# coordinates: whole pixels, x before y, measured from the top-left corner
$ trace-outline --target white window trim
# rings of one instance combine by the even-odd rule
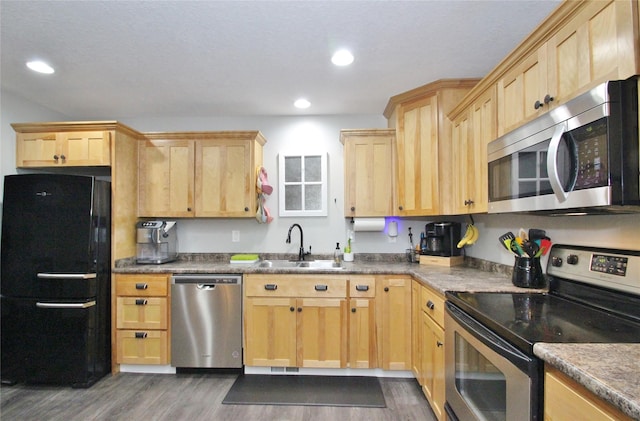
[[[328,191],[327,184],[327,153],[303,153],[299,154],[279,154],[279,217],[307,217],[328,216],[327,191]],[[321,209],[317,210],[285,210],[286,199],[285,194],[285,186],[292,184],[301,184],[299,183],[285,183],[285,158],[300,157],[302,164],[301,172],[304,176],[304,167],[305,157],[311,157],[313,156],[320,156],[321,160],[321,182],[301,182],[302,186],[307,185],[321,185]],[[303,189],[302,206],[304,206],[304,187]]]

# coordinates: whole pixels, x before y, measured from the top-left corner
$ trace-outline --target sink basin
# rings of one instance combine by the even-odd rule
[[[266,261],[261,261],[256,264],[258,268],[292,268],[313,270],[314,269],[324,269],[338,270],[345,269],[341,265],[336,263],[332,260],[317,260],[303,261],[281,260],[264,260]]]

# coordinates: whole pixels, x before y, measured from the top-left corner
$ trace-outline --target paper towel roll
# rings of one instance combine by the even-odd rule
[[[353,229],[355,231],[384,231],[385,227],[385,218],[354,218]]]

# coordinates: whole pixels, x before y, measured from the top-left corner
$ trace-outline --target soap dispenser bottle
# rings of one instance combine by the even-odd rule
[[[334,261],[336,264],[340,264],[341,262],[341,253],[339,243],[336,243],[336,248],[334,252]]]

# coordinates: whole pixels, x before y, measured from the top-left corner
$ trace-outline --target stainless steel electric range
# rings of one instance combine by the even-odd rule
[[[533,354],[533,345],[538,342],[557,343],[640,343],[640,251],[619,250],[554,244],[547,263],[548,293],[535,293],[447,292],[445,326],[447,347],[445,351],[446,395],[446,411],[451,420],[543,420],[543,363]]]

